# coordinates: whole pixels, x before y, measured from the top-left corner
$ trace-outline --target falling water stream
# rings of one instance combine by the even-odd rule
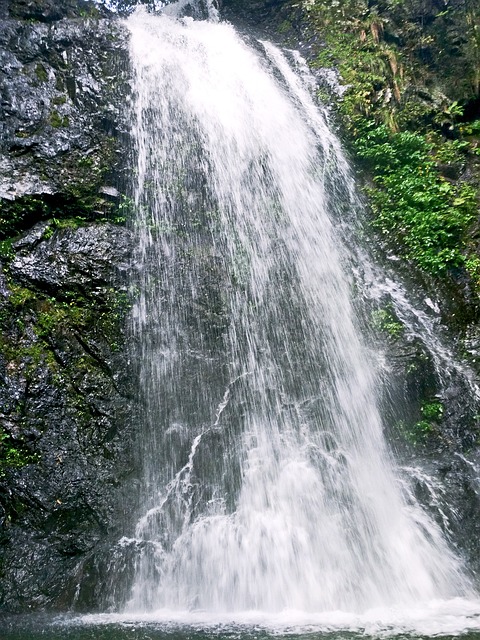
[[[173,618],[196,613],[238,619],[242,612],[324,614],[341,611],[357,616],[373,609],[414,608],[426,603],[473,598],[472,588],[460,562],[445,542],[441,530],[399,482],[399,472],[385,443],[377,403],[374,358],[362,341],[352,307],[352,260],[339,232],[344,217],[355,204],[352,180],[346,160],[321,108],[315,104],[292,60],[268,42],[247,42],[228,24],[180,16],[170,6],[167,16],[139,11],[129,19],[134,85],[131,108],[137,167],[134,186],[137,278],[133,326],[134,353],[139,363],[144,410],[143,457],[144,463],[143,500],[134,537],[141,549],[126,614],[168,611]]]

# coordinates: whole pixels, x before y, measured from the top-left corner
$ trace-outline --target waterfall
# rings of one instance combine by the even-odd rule
[[[133,222],[136,236],[132,353],[139,370],[143,405],[142,454],[144,473],[135,538],[140,551],[128,611],[201,610],[222,614],[246,611],[362,612],[375,607],[413,606],[421,602],[465,596],[472,591],[461,564],[444,539],[440,529],[406,489],[383,436],[376,395],[375,358],[363,342],[354,313],[351,256],[341,228],[355,204],[352,178],[338,141],[291,60],[269,42],[245,42],[229,24],[177,16],[171,5],[167,14],[153,15],[138,10],[128,21],[134,79],[131,106],[137,167],[132,179],[136,216]]]

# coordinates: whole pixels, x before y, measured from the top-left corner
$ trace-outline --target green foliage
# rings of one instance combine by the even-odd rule
[[[467,136],[471,136],[480,135],[480,118],[471,122],[463,123],[459,126],[459,130],[462,135]]]
[[[432,401],[426,402],[422,405],[420,410],[423,419],[425,420],[437,422],[441,420],[444,413],[444,409],[443,404],[439,401]]]
[[[135,210],[135,203],[133,199],[123,194],[122,194],[119,201],[116,214],[115,221],[118,225],[124,223],[128,220],[132,220],[134,216]]]
[[[420,419],[412,424],[407,424],[403,422],[398,427],[406,440],[415,446],[427,444],[429,440],[439,435],[439,425],[444,415],[444,405],[438,400],[428,400],[423,403],[420,408]]]
[[[434,118],[434,122],[441,127],[447,127],[451,130],[453,130],[458,118],[460,118],[463,114],[464,109],[456,100],[451,103],[446,105],[440,110],[436,113]]]
[[[470,144],[468,141],[459,139],[453,140],[442,140],[435,147],[435,158],[438,162],[453,165],[463,166],[465,164],[466,154],[470,148]]]
[[[394,316],[391,310],[387,308],[385,309],[379,309],[374,311],[371,316],[372,326],[377,330],[387,335],[393,339],[397,339],[403,333],[404,327]]]
[[[428,439],[434,432],[434,427],[429,421],[425,420],[421,420],[413,425],[407,430],[406,434],[407,438],[412,444],[416,445],[425,443]]]
[[[404,57],[408,58],[408,66],[414,83],[422,82],[427,85],[433,76],[446,93],[452,89],[456,95],[467,99],[478,95],[480,84],[480,32],[478,28],[478,10],[473,2],[457,3],[454,9],[450,0],[445,0],[445,11],[438,11],[438,4],[421,0],[303,0],[302,5],[308,20],[314,21],[324,34],[328,31],[327,40],[335,38],[338,31],[355,35],[359,51],[369,39],[380,44],[393,43],[393,49],[400,45]],[[462,107],[453,101],[453,109]],[[451,113],[455,118],[459,115]]]
[[[427,88],[432,78],[432,68],[422,60],[433,51],[464,64],[466,70],[474,72],[478,52],[466,52],[464,45],[474,34],[468,5],[454,16],[450,10],[434,14],[427,26],[418,18],[432,10],[417,0],[406,3],[395,0],[303,0],[306,21],[325,39],[316,61],[319,66],[337,66],[346,89],[339,109],[355,154],[370,179],[370,186],[366,190],[374,216],[372,224],[395,251],[430,274],[441,276],[455,268],[465,268],[480,289],[480,262],[468,233],[478,214],[478,185],[451,181],[451,176],[460,175],[470,158],[480,154],[479,140],[469,138],[480,135],[480,121],[459,125],[464,110],[462,100],[430,93]],[[468,95],[464,73],[458,81],[454,77],[449,84]],[[440,75],[450,76],[451,68],[447,66],[434,71],[436,84]],[[455,32],[457,51],[448,54],[448,39]],[[443,135],[447,130],[452,138],[446,139]]]
[[[464,251],[466,233],[476,214],[477,202],[475,189],[467,184],[455,185],[441,177],[437,169],[437,164],[432,154],[433,149],[424,136],[410,132],[394,133],[384,125],[378,126],[371,122],[364,125],[361,135],[354,141],[355,151],[373,177],[374,186],[367,190],[375,217],[373,224],[391,244],[404,253],[406,258],[415,262],[427,272],[438,275],[453,267],[459,267],[465,263]],[[458,152],[461,145],[447,147],[446,153]]]
[[[476,255],[470,255],[465,262],[465,267],[472,280],[473,283],[476,290],[480,291],[480,258]]]

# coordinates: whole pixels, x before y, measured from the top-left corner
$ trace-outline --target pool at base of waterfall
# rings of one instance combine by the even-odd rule
[[[458,637],[468,640],[480,640],[480,601],[457,598],[447,601],[433,601],[416,607],[375,609],[359,614],[337,611],[321,613],[308,613],[297,611],[284,611],[276,614],[253,611],[231,614],[216,614],[199,611],[181,611],[161,610],[151,613],[67,615],[36,614],[0,617],[0,637],[4,640],[235,640],[315,640],[364,640],[386,638],[397,640],[439,638],[443,640]]]

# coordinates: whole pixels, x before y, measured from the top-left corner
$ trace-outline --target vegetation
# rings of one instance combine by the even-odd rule
[[[373,225],[392,248],[430,274],[443,275],[454,269],[466,269],[477,286],[480,282],[480,263],[469,231],[477,218],[479,178],[474,170],[470,182],[458,180],[467,164],[477,170],[479,120],[462,124],[460,120],[479,91],[480,36],[475,24],[475,9],[467,1],[461,11],[452,0],[447,0],[443,11],[427,11],[425,4],[417,1],[305,0],[302,4],[304,15],[313,28],[325,40],[316,60],[319,66],[337,66],[346,90],[340,105],[340,110],[352,148],[370,180],[367,192],[374,216]],[[436,63],[437,53],[450,61],[444,70]],[[464,71],[458,75],[454,69],[460,65]]]
[[[13,435],[6,433],[0,426],[0,479],[5,475],[7,469],[12,468],[19,468],[24,466],[27,464],[37,461],[37,456],[31,452],[23,439],[16,439],[11,436]]]
[[[477,193],[473,186],[465,183],[453,183],[439,174],[432,146],[423,134],[407,132],[392,132],[384,125],[376,126],[372,121],[367,121],[361,133],[353,143],[359,158],[364,161],[373,178],[373,186],[367,189],[372,209],[375,215],[374,224],[395,248],[401,251],[407,259],[414,261],[424,270],[435,275],[440,274],[453,267],[468,266],[467,233],[476,216],[477,206]]]
[[[385,308],[373,311],[371,319],[372,325],[377,331],[381,332],[394,340],[398,338],[403,334],[404,328],[403,324],[396,319],[393,312],[390,308]]]
[[[420,420],[408,426],[403,422],[400,426],[405,437],[411,444],[416,445],[425,444],[435,436],[440,436],[439,427],[444,414],[444,406],[439,400],[432,400],[423,402],[420,408]]]
[[[6,200],[0,199],[0,256],[7,257],[12,256],[11,246],[15,237],[41,220],[49,221],[49,227],[45,232],[44,238],[52,235],[55,229],[65,227],[76,227],[84,225],[94,220],[99,222],[106,221],[121,224],[125,222],[124,212],[117,209],[113,203],[105,200],[95,189],[92,193],[88,189],[88,185],[72,183],[69,188],[69,192],[64,194],[27,195],[13,200]]]
[[[128,305],[127,294],[106,287],[96,291],[94,296],[88,297],[76,290],[63,290],[54,295],[48,295],[8,281],[9,297],[0,304],[0,357],[11,380],[23,380],[21,384],[34,387],[42,380],[48,379],[51,386],[62,389],[69,407],[79,424],[90,425],[92,418],[88,395],[81,389],[82,381],[88,380],[89,384],[99,387],[110,383],[110,370],[97,345],[106,345],[111,353],[120,349],[121,328]],[[3,411],[7,419],[4,427],[0,429],[0,478],[10,470],[39,461],[38,454],[34,453],[36,435],[27,443],[22,432],[24,417],[24,408],[21,402],[16,406],[4,407]],[[37,431],[44,428],[37,423]]]
[[[59,128],[63,127],[65,128],[69,126],[69,120],[68,116],[62,116],[54,109],[50,115],[50,125],[54,128]]]

